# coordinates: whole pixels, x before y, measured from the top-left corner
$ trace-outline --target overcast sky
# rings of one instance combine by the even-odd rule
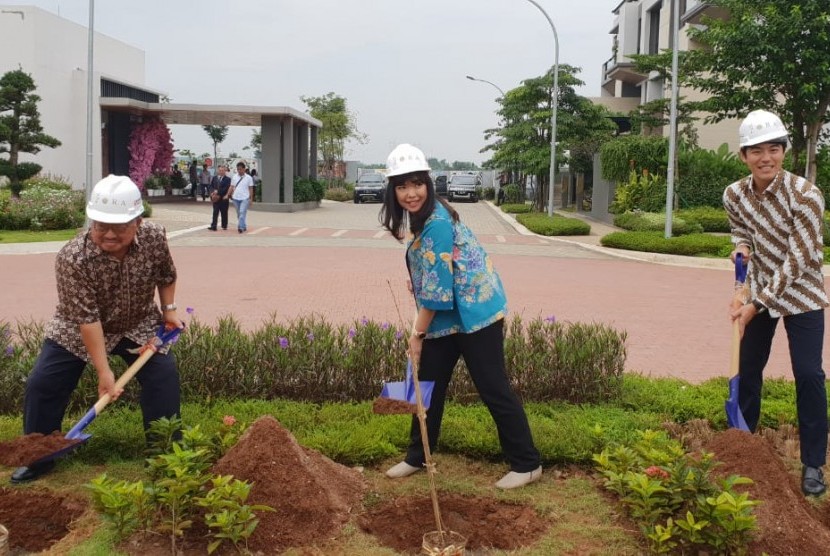
[[[554,45],[552,29],[540,11],[527,0],[141,0],[99,0],[95,4],[95,30],[146,51],[146,86],[167,93],[177,103],[290,106],[305,111],[300,96],[321,96],[331,91],[346,98],[360,131],[367,135],[366,144],[349,143],[345,158],[370,163],[384,162],[389,151],[398,143],[409,142],[421,147],[428,155],[443,159],[481,162],[485,160],[483,130],[496,124],[497,90],[490,85],[465,79],[466,74],[490,81],[505,91],[518,85],[522,80],[544,74],[554,63]],[[553,20],[559,34],[560,62],[581,67],[584,86],[577,91],[586,96],[599,96],[602,64],[611,56],[612,11],[620,0],[537,0]],[[86,26],[89,20],[86,0],[20,0],[6,3],[35,5]],[[212,153],[212,145],[200,127],[174,126],[175,147]],[[229,138],[221,146],[222,153],[242,152],[250,138],[251,128],[232,128]]]

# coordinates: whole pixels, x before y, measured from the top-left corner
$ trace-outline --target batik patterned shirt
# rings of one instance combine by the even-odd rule
[[[137,230],[134,241],[123,260],[119,260],[103,251],[93,242],[89,231],[80,234],[68,242],[57,255],[55,265],[57,282],[58,302],[55,314],[46,327],[46,336],[85,361],[89,361],[89,356],[81,337],[80,325],[101,321],[108,354],[125,337],[142,345],[155,334],[163,320],[161,312],[155,302],[155,288],[175,283],[177,275],[163,227],[154,223],[143,221]]]
[[[503,318],[507,312],[506,298],[502,284],[489,257],[468,227],[460,222],[454,222],[444,206],[437,202],[434,211],[425,223],[423,231],[407,244],[406,258],[417,306],[436,311],[435,315],[427,331],[427,338],[444,336],[455,333],[470,333],[481,329]]]
[[[823,222],[824,200],[820,190],[804,178],[782,170],[765,191],[759,194],[754,191],[751,175],[726,187],[723,199],[732,230],[732,241],[736,246],[747,245],[751,250],[747,278],[752,298],[764,303],[772,317],[787,316],[825,308],[828,304],[828,298],[824,288],[823,264]]]

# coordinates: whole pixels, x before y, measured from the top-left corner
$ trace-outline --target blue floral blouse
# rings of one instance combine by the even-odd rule
[[[507,311],[506,296],[500,279],[493,267],[491,260],[468,227],[460,222],[453,222],[452,217],[443,205],[437,202],[433,213],[427,220],[421,234],[408,242],[406,253],[406,258],[417,306],[436,311],[435,315],[427,331],[427,337],[440,337],[456,333],[471,333],[486,327],[504,317]]]

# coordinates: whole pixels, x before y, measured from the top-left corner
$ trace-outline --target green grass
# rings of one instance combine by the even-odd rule
[[[0,230],[0,244],[15,243],[28,243],[52,241],[66,241],[76,236],[78,229],[67,229],[65,230],[33,231],[27,230]]]
[[[548,236],[586,235],[590,235],[590,225],[580,220],[559,215],[549,216],[543,213],[528,213],[526,214],[517,214],[516,219],[531,231],[538,234]]]

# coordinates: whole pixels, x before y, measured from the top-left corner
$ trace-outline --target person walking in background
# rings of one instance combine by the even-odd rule
[[[735,247],[731,254],[732,261],[739,252],[748,263],[748,282],[751,296],[748,304],[730,311],[733,322],[738,321],[741,330],[739,404],[748,427],[754,432],[759,422],[763,376],[778,322],[782,317],[787,334],[795,383],[802,469],[802,490],[806,495],[819,496],[826,490],[822,468],[825,464],[828,439],[828,408],[822,358],[824,327],[824,309],[828,304],[823,275],[823,240],[822,233],[824,202],[823,193],[806,179],[784,170],[782,166],[788,141],[788,133],[779,117],[765,110],[756,110],[747,115],[739,129],[740,157],[750,171],[749,176],[728,186],[723,194],[723,202],[730,222],[732,241]]]
[[[209,189],[212,181],[212,178],[207,164],[205,163],[199,175],[199,182],[200,194],[204,202],[207,198],[209,193]]]
[[[252,179],[253,191],[251,197],[251,202],[257,201],[256,200],[258,189],[258,174],[256,169],[250,169],[250,175]]]
[[[221,224],[222,230],[227,230],[228,224],[228,215],[231,180],[227,173],[228,167],[225,165],[220,165],[217,169],[217,175],[213,177],[211,185],[211,199],[213,203],[213,211],[211,224],[208,229],[212,231],[217,231],[217,220],[221,214]]]
[[[189,166],[189,179],[191,186],[191,197],[195,199],[197,190],[198,180],[198,167],[197,162],[194,158]]]
[[[251,176],[246,173],[246,166],[244,162],[240,161],[236,165],[237,172],[232,179],[230,193],[230,197],[233,201],[238,217],[238,231],[240,234],[247,231],[247,223],[246,219],[248,207],[253,197],[253,182]]]
[[[462,223],[457,212],[436,194],[424,153],[412,145],[402,143],[388,156],[387,189],[380,215],[381,224],[400,242],[409,231],[413,236],[406,246],[406,262],[418,312],[409,341],[409,356],[419,370],[419,379],[435,382],[430,405],[426,416],[430,450],[435,448],[439,436],[447,389],[458,358],[462,355],[477,390],[495,422],[502,450],[512,470],[496,483],[497,488],[508,489],[521,487],[539,479],[542,475],[541,458],[534,444],[526,414],[506,375],[504,352],[504,319],[507,310],[504,289],[489,257],[467,226]],[[417,417],[412,418],[409,447],[405,459],[385,472],[390,479],[406,477],[422,469],[425,462],[420,429]]]
[[[97,372],[99,397],[108,394],[115,400],[121,395],[109,364],[108,355],[117,355],[130,365],[140,356],[134,351],[155,334],[162,322],[182,329],[185,324],[178,318],[175,297],[177,275],[163,226],[142,220],[143,206],[140,190],[128,177],[111,175],[96,183],[85,211],[91,223],[89,230],[66,243],[55,258],[58,304],[53,317],[47,326],[41,352],[26,383],[23,421],[25,434],[40,433],[47,435],[59,430],[71,395],[89,362]],[[164,417],[171,418],[180,414],[180,385],[176,362],[173,356],[161,350],[147,361],[136,376],[141,386],[140,406],[142,410],[145,435],[151,422]],[[29,482],[52,470],[54,461],[17,468],[11,476],[11,483]],[[154,300],[157,290],[161,311]]]

